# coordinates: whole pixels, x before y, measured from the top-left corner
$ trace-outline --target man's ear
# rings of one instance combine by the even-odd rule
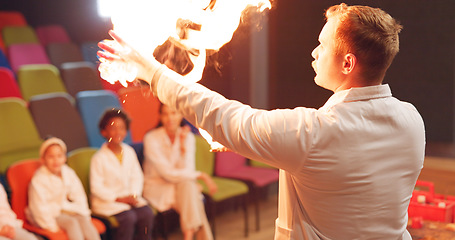
[[[351,53],[349,53],[345,55],[343,60],[342,73],[344,74],[348,74],[352,72],[356,66],[357,64],[357,60],[355,55]]]

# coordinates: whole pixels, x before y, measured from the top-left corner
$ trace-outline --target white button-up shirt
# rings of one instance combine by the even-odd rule
[[[62,165],[61,175],[63,176],[60,177],[52,173],[43,164],[35,173],[30,183],[28,191],[29,203],[28,202],[29,217],[31,221],[36,223],[40,227],[54,232],[59,230],[56,219],[63,211],[74,213],[85,216],[90,216],[90,211],[88,207],[88,203],[86,194],[81,182],[74,170],[66,165]]]
[[[138,203],[137,207],[145,206],[148,203],[142,198],[143,182],[143,173],[135,152],[132,147],[122,142],[123,155],[121,163],[114,153],[108,148],[105,142],[98,151],[93,156],[91,160],[90,173],[91,205],[93,212],[101,215],[110,216],[132,209],[130,205],[115,201],[119,197],[124,197],[129,195],[133,195],[137,196]]]
[[[195,180],[201,173],[195,169],[195,138],[192,133],[188,133],[184,143],[181,142],[179,137],[176,137],[174,143],[172,143],[164,128],[161,127],[147,133],[144,137],[144,155],[145,159],[144,164],[144,192],[143,196],[152,204],[152,206],[160,211],[164,211],[173,207],[175,203],[175,184],[184,180]],[[185,155],[182,156],[180,149],[181,144],[185,144]],[[181,130],[180,128],[176,135],[178,136]]]
[[[355,88],[335,93],[321,109],[300,108],[268,111],[253,109],[249,106],[230,100],[197,84],[186,83],[173,72],[166,69],[154,75],[152,82],[154,92],[164,104],[176,107],[191,123],[208,131],[215,140],[236,152],[249,158],[264,162],[280,169],[278,217],[276,221],[275,239],[411,239],[406,229],[407,223],[407,209],[416,180],[423,165],[425,140],[424,125],[421,116],[411,104],[400,101],[393,97],[388,85]]]

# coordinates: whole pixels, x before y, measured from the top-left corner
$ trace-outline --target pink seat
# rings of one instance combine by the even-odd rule
[[[9,97],[17,97],[22,99],[22,95],[21,95],[19,87],[14,76],[14,75],[11,70],[5,67],[0,67],[0,98]]]
[[[9,61],[14,72],[18,72],[19,68],[24,65],[31,64],[49,64],[50,61],[43,46],[38,43],[25,43],[23,44],[14,44],[9,46]]]
[[[271,169],[267,168],[255,167],[247,165],[247,159],[239,154],[232,152],[217,152],[216,155],[215,168],[215,172],[216,176],[235,179],[243,181],[247,183],[250,188],[250,193],[254,194],[253,197],[255,205],[256,219],[256,230],[259,230],[260,223],[259,222],[260,218],[259,214],[259,203],[261,190],[267,186],[278,181],[279,174],[277,169]]]
[[[219,176],[238,179],[252,182],[255,186],[259,187],[263,187],[271,183],[278,181],[278,171],[274,169],[255,167],[247,165],[247,159],[240,155],[233,152],[221,152],[216,154],[216,163],[215,167],[216,175]]]
[[[43,46],[45,46],[50,43],[66,43],[71,42],[70,38],[66,30],[63,26],[56,24],[52,24],[54,25],[50,25],[40,26],[36,27],[36,32],[39,40]]]

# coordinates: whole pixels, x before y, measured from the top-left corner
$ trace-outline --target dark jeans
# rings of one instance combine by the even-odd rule
[[[113,240],[150,240],[152,237],[152,232],[154,217],[154,215],[150,207],[145,206],[138,208],[133,208],[127,211],[122,212],[116,215],[114,215],[118,221],[119,225],[115,230]]]

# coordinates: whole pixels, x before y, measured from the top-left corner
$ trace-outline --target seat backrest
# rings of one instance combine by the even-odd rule
[[[196,170],[204,172],[210,175],[213,175],[214,171],[215,157],[215,153],[211,152],[211,148],[209,144],[205,141],[205,139],[198,135],[195,136],[196,144],[196,151],[195,155],[196,166]]]
[[[129,87],[120,89],[118,93],[123,108],[128,114],[132,121],[131,120],[130,128],[132,136],[132,140],[135,142],[142,142],[145,134],[146,133],[157,126],[160,120],[159,117],[159,113],[160,103],[157,97],[152,94],[149,87]]]
[[[90,196],[90,186],[89,181],[90,165],[91,159],[98,149],[96,148],[86,147],[84,148],[80,148],[72,151],[68,153],[67,164],[69,166],[75,171],[81,181],[84,188],[87,196]]]
[[[214,155],[216,155],[215,166],[215,173],[221,175],[226,174],[224,173],[229,173],[246,165],[246,158],[243,156],[233,152],[218,152]]]
[[[105,141],[104,137],[100,133],[98,126],[99,121],[106,110],[114,108],[121,109],[121,106],[119,102],[118,97],[114,92],[106,90],[94,90],[92,91],[83,91],[76,94],[76,100],[78,109],[85,127],[89,142],[89,145],[92,147],[99,148]],[[129,132],[124,141],[126,143],[131,143],[131,137]]]
[[[75,108],[74,100],[68,93],[50,93],[35,96],[30,99],[29,106],[30,111],[42,139],[44,139],[49,136],[57,137],[63,140],[67,144],[68,152],[75,149],[89,146],[88,140],[83,122],[76,107]]]
[[[59,92],[66,93],[66,89],[60,76],[59,70],[54,66],[50,64],[31,64],[29,65],[25,65],[20,68],[17,75],[19,86],[24,99],[28,102],[32,96],[48,93]]]
[[[10,45],[8,49],[9,57],[9,62],[15,74],[22,65],[33,64],[50,64],[49,58],[48,58],[44,48],[41,44],[37,43],[25,43],[21,44],[14,44]]]
[[[0,11],[0,33],[4,27],[9,26],[26,26],[27,24],[27,22],[24,16],[21,12],[17,11],[9,10],[2,10],[4,11]]]
[[[35,172],[41,165],[41,161],[37,159],[28,159],[19,161],[11,165],[6,172],[7,180],[11,190],[11,206],[12,210],[16,213],[17,217],[22,220],[26,220],[25,213],[25,209],[28,205],[28,186]]]
[[[97,44],[99,43],[95,42],[83,42],[81,45],[81,49],[83,57],[85,61],[90,62],[97,66],[100,62],[97,56],[97,51],[100,50]]]
[[[42,142],[32,117],[31,116],[24,100],[17,98],[2,98],[0,101],[0,137],[0,160],[0,173],[4,173],[7,167],[12,163],[19,160],[30,158],[39,158],[39,149]]]
[[[93,64],[89,62],[75,62],[63,63],[61,66],[61,73],[62,79],[65,85],[68,92],[71,96],[76,97],[76,94],[81,91],[94,90],[102,90],[103,88],[101,84],[99,74]]]
[[[30,43],[39,43],[36,33],[33,27],[26,25],[28,26],[7,26],[3,28],[2,32],[3,36],[3,40],[6,48],[13,44]]]
[[[47,25],[39,26],[35,27],[38,38],[43,46],[45,46],[50,43],[64,43],[71,42],[71,40],[66,30],[62,25],[57,24],[53,24],[51,25]]]
[[[71,62],[75,62],[84,61],[82,54],[79,48],[79,46],[72,42],[67,42],[65,43],[50,43],[46,46],[46,50],[50,60],[52,64],[60,68],[62,63]]]
[[[6,55],[4,51],[0,50],[0,67],[4,67],[8,68],[12,70],[11,66],[8,59],[7,59]]]
[[[0,98],[11,97],[23,98],[22,97],[19,87],[12,71],[9,69],[5,67],[0,67]]]

